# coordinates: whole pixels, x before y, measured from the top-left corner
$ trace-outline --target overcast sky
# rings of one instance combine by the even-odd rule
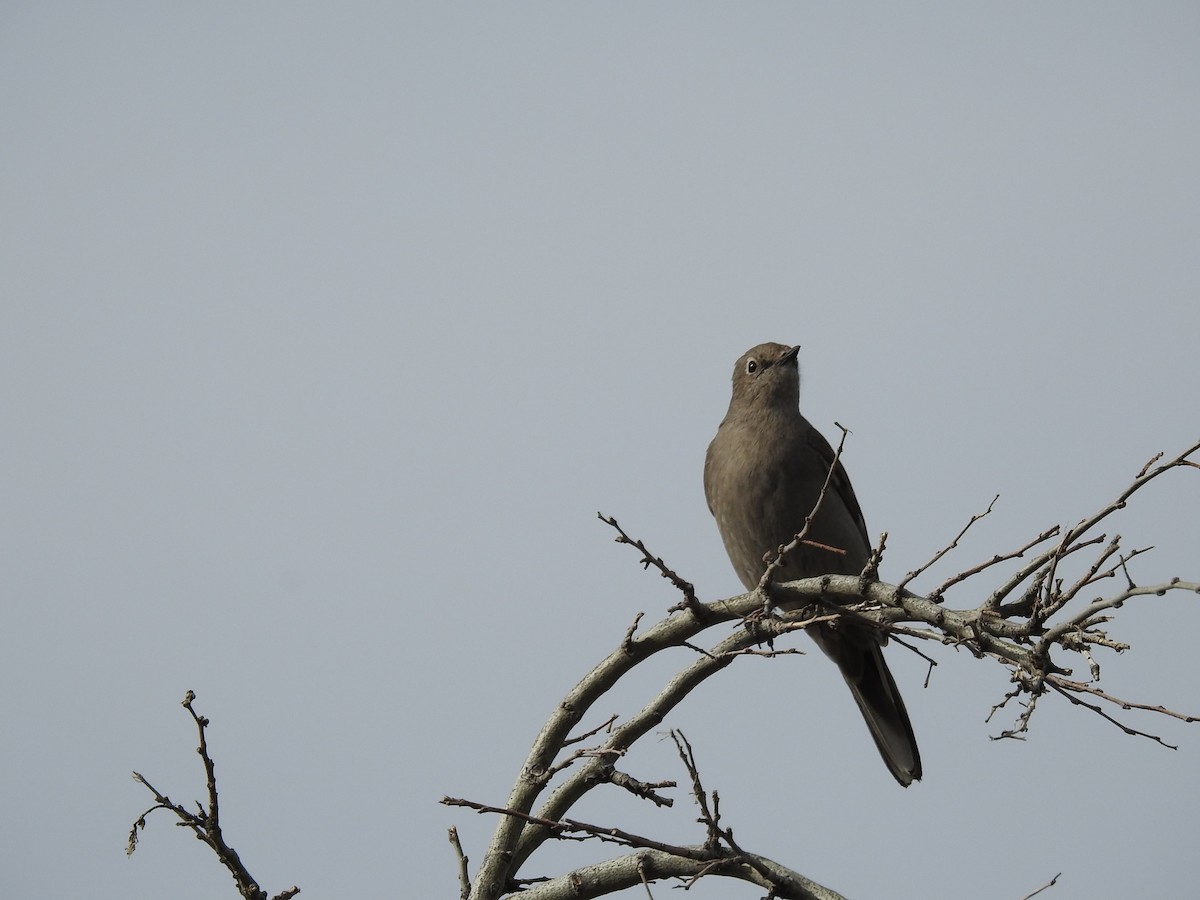
[[[204,796],[193,725],[178,703],[190,688],[211,725],[227,838],[271,893],[298,883],[305,898],[454,896],[459,888],[445,829],[456,823],[474,868],[495,821],[437,805],[444,793],[502,804],[537,730],[560,696],[618,643],[637,611],[657,620],[678,598],[594,517],[610,513],[712,600],[741,591],[702,497],[703,452],[726,408],[732,361],[761,340],[802,343],[802,408],[828,434],[852,428],[845,458],[873,534],[890,533],[882,576],[894,581],[934,553],[999,492],[996,509],[918,589],[1108,502],[1155,452],[1177,453],[1199,436],[1200,227],[1200,7],[1189,3],[694,4],[6,3],[0,11],[0,411],[3,430],[0,535],[0,893],[7,897],[235,897],[232,881],[203,846],[160,816],[126,860],[126,832],[151,799],[129,776],[135,768],[181,803]],[[928,689],[922,660],[895,646],[888,653],[921,742],[926,780],[904,792],[883,766],[834,667],[818,654],[741,662],[698,691],[663,724],[684,729],[739,841],[853,897],[1019,899],[1062,872],[1046,899],[1185,895],[1195,887],[1195,812],[1200,803],[1200,725],[1128,713],[1128,722],[1181,747],[1173,752],[1048,697],[1026,742],[990,740],[1016,713],[983,722],[1009,685],[1000,666],[942,648]],[[1099,655],[1107,688],[1130,699],[1200,714],[1194,596],[1130,602],[1111,629],[1132,651]],[[1139,582],[1200,577],[1197,471],[1180,471],[1138,497],[1109,531],[1153,550],[1131,566]],[[609,791],[588,799],[578,816],[683,843],[703,840],[686,795],[666,812]],[[686,656],[677,654],[601,703],[589,721],[633,713]],[[644,781],[683,777],[668,742],[652,737],[621,766]],[[526,873],[552,875],[608,852],[576,844],[535,857]],[[757,897],[761,890],[714,881],[699,897]],[[992,579],[952,593],[952,606],[976,606]]]

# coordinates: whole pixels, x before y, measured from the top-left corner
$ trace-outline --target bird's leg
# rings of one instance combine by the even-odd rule
[[[772,630],[764,625],[777,617],[774,611],[775,603],[770,594],[769,585],[761,582],[755,591],[760,595],[761,603],[759,607],[748,613],[742,618],[742,624],[749,632],[762,640],[770,649],[774,650]]]
[[[772,594],[770,581],[759,583],[757,590],[761,600],[761,604],[759,608],[748,616],[757,619],[769,619],[775,617],[774,611],[777,605],[775,599]]]

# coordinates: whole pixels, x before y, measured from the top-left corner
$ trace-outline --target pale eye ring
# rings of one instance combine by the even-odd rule
[[[749,359],[746,364],[746,369],[747,373],[753,375],[758,371],[759,365],[756,359]]]

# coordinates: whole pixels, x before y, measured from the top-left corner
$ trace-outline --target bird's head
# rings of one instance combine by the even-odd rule
[[[732,377],[732,392],[731,409],[769,409],[778,408],[796,411],[799,399],[799,374],[797,358],[799,345],[791,346],[778,343],[763,343],[752,348],[740,357],[735,365]]]

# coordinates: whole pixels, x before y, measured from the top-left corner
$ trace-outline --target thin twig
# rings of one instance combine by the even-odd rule
[[[952,550],[957,548],[960,541],[974,524],[991,513],[1000,495],[996,494],[983,513],[973,514],[968,521],[950,543],[938,551],[924,564],[909,572],[897,585],[898,589],[903,590],[912,581],[934,565]]]
[[[1045,682],[1050,687],[1061,695],[1065,697],[1073,704],[1083,706],[1093,711],[1128,735],[1133,736],[1140,736],[1151,740],[1169,749],[1178,750],[1178,746],[1167,743],[1159,736],[1138,730],[1126,725],[1107,713],[1098,705],[1089,703],[1076,696],[1072,691],[1066,689],[1048,677]]]
[[[1112,695],[1091,684],[1071,680],[1058,676],[1048,676],[1046,680],[1067,691],[1086,692],[1126,710],[1138,710],[1152,712],[1181,720],[1188,723],[1200,721],[1200,717],[1182,713],[1169,709],[1161,705],[1144,704],[1125,700]]]
[[[942,597],[949,588],[970,578],[999,563],[1016,558],[1022,558],[1029,549],[1059,533],[1060,527],[1056,525],[1040,534],[1015,550],[1002,554],[995,555],[990,559],[967,569],[949,578],[935,589],[929,596],[933,599]]]
[[[595,727],[577,736],[565,738],[562,744],[564,748],[574,743],[578,743],[591,737],[602,731],[607,729],[611,730],[610,727],[618,718],[618,714],[613,713],[606,720]]]
[[[1055,886],[1062,873],[1060,872],[1054,876],[1051,880],[1031,893],[1025,896],[1022,900],[1029,900],[1039,894],[1051,887]]]
[[[642,558],[639,562],[646,571],[652,566],[660,572],[661,576],[669,580],[684,596],[684,604],[690,608],[699,605],[693,585],[685,580],[665,564],[662,558],[654,556],[646,547],[642,541],[633,539],[623,530],[614,517],[606,516],[602,512],[597,512],[597,517],[617,531],[619,536],[613,540],[617,543],[630,545],[642,553]]]
[[[820,491],[812,509],[806,517],[803,526],[790,542],[778,548],[774,558],[769,561],[757,586],[757,590],[766,598],[768,585],[776,572],[784,563],[786,556],[802,544],[808,544],[824,550],[844,554],[844,549],[811,542],[806,539],[812,524],[822,506],[838,467],[845,442],[849,433],[847,429],[839,424],[835,423],[842,433]],[[769,599],[764,599],[764,608],[770,607]]]
[[[581,841],[592,839],[634,847],[665,851],[688,859],[699,860],[707,859],[708,855],[702,849],[680,845],[672,845],[614,827],[595,825],[574,819],[550,820],[508,808],[493,806],[463,799],[445,796],[440,802],[444,805],[470,808],[481,814],[489,813],[507,816],[547,829],[559,840]]]

